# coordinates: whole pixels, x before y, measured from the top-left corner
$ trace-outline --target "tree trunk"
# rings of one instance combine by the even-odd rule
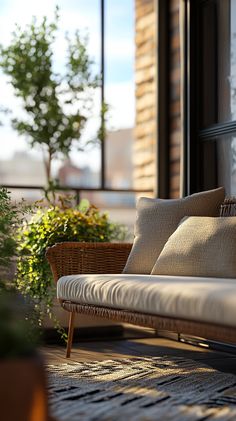
[[[47,183],[47,187],[49,187],[51,179],[51,168],[52,158],[52,154],[50,150],[49,149],[47,156],[44,155],[44,164],[46,173]]]

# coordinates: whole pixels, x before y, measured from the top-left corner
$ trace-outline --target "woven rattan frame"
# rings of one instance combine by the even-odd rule
[[[135,325],[153,328],[157,330],[163,330],[192,335],[204,338],[212,339],[231,343],[235,343],[236,339],[236,328],[216,325],[210,323],[206,323],[191,321],[180,319],[153,315],[112,308],[101,307],[92,305],[77,304],[67,301],[63,301],[62,306],[66,311],[74,312],[96,317],[100,317],[124,323],[134,324]]]
[[[121,273],[124,267],[132,246],[131,244],[101,243],[83,243],[69,242],[67,243],[59,243],[48,249],[46,255],[51,267],[55,282],[63,275],[90,273],[98,274]],[[236,343],[236,328],[232,327],[199,322],[167,317],[156,315],[146,314],[119,309],[80,304],[62,300],[61,304],[64,309],[70,312],[70,314],[79,313],[97,317],[101,317],[115,321],[122,322],[185,334],[231,343]],[[220,209],[220,216],[224,217],[236,215],[236,198],[230,198],[225,200]],[[67,357],[69,357],[72,342],[73,332],[73,317],[70,317],[69,336],[70,339],[67,348]]]
[[[63,275],[78,274],[102,274],[121,273],[124,267],[132,246],[132,244],[126,243],[91,243],[69,242],[62,243],[58,243],[47,249],[46,256],[50,264],[55,282]]]

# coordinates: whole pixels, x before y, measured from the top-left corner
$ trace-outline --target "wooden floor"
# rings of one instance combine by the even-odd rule
[[[76,362],[95,360],[102,360],[124,358],[131,358],[135,356],[161,356],[165,355],[174,356],[179,356],[195,360],[200,360],[206,364],[219,370],[236,374],[236,353],[225,352],[208,349],[204,347],[194,346],[166,338],[156,337],[152,331],[126,330],[122,338],[111,338],[91,340],[87,339],[73,345],[70,361],[65,358],[65,346],[55,345],[47,345],[42,348],[42,352],[46,363],[51,364],[61,364],[69,361]]]

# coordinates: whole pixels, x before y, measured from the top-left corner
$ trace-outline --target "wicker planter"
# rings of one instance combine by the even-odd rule
[[[0,362],[0,376],[1,380],[0,385],[0,393],[1,419],[5,421],[49,421],[46,387],[46,380],[42,362],[38,356],[33,357],[14,359],[5,359]]]

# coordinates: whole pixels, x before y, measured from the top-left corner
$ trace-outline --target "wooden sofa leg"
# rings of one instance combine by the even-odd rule
[[[70,358],[71,349],[72,345],[74,330],[74,320],[75,314],[74,312],[70,312],[69,322],[68,337],[66,353],[66,358]]]

